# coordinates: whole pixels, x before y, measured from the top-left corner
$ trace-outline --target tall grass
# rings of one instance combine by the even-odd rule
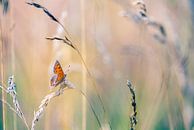
[[[81,32],[82,30],[81,35],[81,47],[83,58],[83,59],[86,63],[86,54],[87,56],[86,49],[86,36],[85,23],[86,25],[85,18],[86,20],[85,13],[85,0],[81,0],[80,2],[81,20]],[[82,118],[82,130],[86,130],[87,126],[86,127],[87,121],[87,115],[86,100],[84,96],[82,98],[82,115],[83,113]],[[87,72],[85,68],[84,64],[82,64],[82,87],[83,85],[82,90],[85,94],[87,91],[87,84],[86,79],[87,81],[86,77],[87,79]]]
[[[108,118],[106,117],[107,115],[106,110],[102,99],[100,95],[99,90],[96,85],[95,81],[86,63],[85,58],[85,47],[85,42],[86,42],[84,37],[85,37],[84,33],[85,23],[83,19],[85,18],[82,18],[83,21],[81,23],[83,24],[81,25],[82,31],[82,37],[81,35],[82,43],[82,47],[83,55],[80,51],[76,45],[76,44],[73,43],[70,34],[68,32],[58,19],[44,7],[39,4],[32,2],[30,3],[26,3],[33,6],[35,6],[34,7],[42,9],[45,13],[47,15],[54,21],[61,25],[64,30],[67,34],[63,40],[63,38],[55,37],[48,37],[45,39],[50,40],[58,40],[62,41],[66,44],[68,45],[75,50],[78,54],[83,64],[83,69],[82,67],[83,73],[82,72],[83,80],[82,78],[83,83],[83,87],[85,88],[87,84],[86,83],[86,72],[87,72],[89,76],[96,91],[97,95],[99,99],[105,116],[103,117]],[[86,102],[84,96],[83,99],[83,106],[86,106]],[[83,107],[83,113],[87,113],[86,112],[86,107]],[[83,128],[84,130],[86,126],[83,124],[87,124],[85,123],[82,124]],[[81,9],[82,9],[84,5],[82,2],[81,5]],[[85,120],[83,115],[83,122],[86,122],[86,118]],[[108,121],[110,128],[110,121]],[[82,114],[84,115],[86,114]],[[106,118],[105,120],[107,120]]]
[[[1,26],[0,30],[1,28],[1,81],[4,81],[4,66],[5,58],[4,60],[5,51],[4,50],[6,42],[4,38],[3,38],[7,32],[4,33],[3,31],[7,31],[2,27],[3,25],[4,23],[5,25],[3,18],[4,18],[1,14],[1,23],[0,28]],[[3,120],[3,129],[6,129],[6,108],[4,104],[2,104],[2,108],[3,118],[2,116]],[[6,100],[5,92],[3,90],[2,93],[2,100]]]
[[[9,98],[2,97],[1,101],[3,105],[3,128],[26,129],[24,125],[29,123],[33,129],[96,129],[120,129],[124,130],[129,129],[148,129],[152,130],[169,129],[192,129],[193,125],[193,105],[192,101],[193,89],[193,65],[192,38],[189,6],[188,1],[153,1],[135,0],[131,1],[125,0],[101,0],[87,1],[83,0],[79,2],[75,0],[60,1],[28,1],[27,4],[23,1],[17,1],[17,6],[2,7],[2,18],[11,11],[13,13],[11,17],[16,22],[13,34],[13,42],[11,37],[6,38],[7,35],[11,35],[7,25],[3,19],[1,25],[0,66],[0,80],[4,94]],[[69,77],[76,87],[71,91],[67,91],[60,87],[53,89],[52,92],[48,92],[49,77],[47,71],[51,62],[60,58],[61,62],[67,64],[71,63],[71,67],[72,72]],[[134,104],[134,94],[130,110],[132,113],[130,120],[128,115],[129,109],[127,104],[128,100],[127,90],[118,86],[126,86],[125,81],[128,79],[132,80],[137,92],[135,98],[137,102]],[[7,81],[7,74],[14,74],[17,78],[16,82],[18,90],[17,101],[15,100],[14,96],[7,92],[7,86],[3,84]],[[7,113],[10,109],[19,120],[11,119],[12,113]],[[18,109],[13,103],[20,104]],[[25,114],[26,121],[20,116]],[[134,106],[137,105],[138,111],[138,115]],[[12,5],[16,3],[13,1],[8,1]],[[127,127],[130,121],[131,118],[131,127]],[[35,104],[41,103],[37,109]],[[136,118],[139,120],[136,126]],[[80,94],[71,93],[75,91]],[[33,110],[36,110],[34,117]],[[54,47],[54,52],[50,53]],[[121,15],[117,14],[122,11]],[[52,43],[51,47],[48,43]]]
[[[135,88],[131,86],[133,85],[131,83],[128,79],[127,83],[127,87],[129,88],[131,95],[132,99],[131,97],[131,104],[133,112],[132,113],[130,117],[129,116],[130,122],[130,128],[129,126],[130,130],[134,130],[136,125],[137,125],[137,120],[138,122],[137,117],[137,108],[136,97]]]
[[[57,18],[44,7],[39,4],[38,4],[34,2],[28,2],[26,3],[35,7],[43,10],[45,14],[49,16],[51,19],[52,20],[56,22],[60,25],[61,25],[63,29],[67,34],[64,39],[62,38],[54,37],[50,38],[46,38],[46,39],[51,40],[58,40],[62,41],[66,44],[68,45],[75,50],[78,54],[80,58],[83,63],[83,65],[84,65],[89,76],[90,77],[94,87],[96,90],[97,94],[102,106],[102,107],[105,114],[105,110],[103,102],[101,97],[99,93],[99,91],[96,85],[93,77],[90,72],[88,67],[84,59],[82,54],[81,53],[79,49],[74,42],[72,42],[71,36],[63,25]]]
[[[14,106],[13,108],[10,103],[8,103],[5,99],[1,98],[3,99],[1,100],[3,104],[7,105],[20,119],[21,117],[21,119],[24,123],[27,129],[29,129],[29,127],[27,123],[26,119],[23,112],[22,111],[20,107],[19,100],[18,102],[17,96],[16,87],[14,76],[10,76],[8,80],[8,86],[6,87],[7,86],[3,84],[5,83],[1,83],[0,87],[2,91],[3,92],[9,94],[12,99],[12,103]],[[6,128],[4,125],[4,129]]]

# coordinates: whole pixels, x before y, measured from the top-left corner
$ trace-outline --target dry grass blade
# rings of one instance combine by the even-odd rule
[[[65,39],[57,37],[48,37],[45,39],[50,40],[57,40],[62,41],[66,44],[70,46],[74,49],[76,49],[69,39],[66,37],[65,38]]]
[[[131,127],[130,130],[134,130],[136,125],[137,125],[137,114],[136,101],[136,97],[135,90],[132,86],[131,82],[129,81],[127,81],[127,85],[129,89],[132,96],[131,100],[131,104],[133,109],[133,112],[131,116],[130,117],[130,123]]]
[[[58,23],[60,23],[48,10],[44,7],[37,3],[33,2],[29,3],[31,2],[27,2],[27,4],[31,5],[37,8],[41,9],[54,21]]]
[[[50,12],[49,13],[48,9],[37,3],[33,2],[26,2],[26,3],[39,9],[42,9],[47,16],[51,18],[51,20],[55,21],[57,23],[64,29],[68,36],[70,36],[68,33],[68,32],[61,22]]]
[[[92,105],[84,92],[79,89],[76,89],[79,93],[85,97],[94,115],[97,121],[100,128],[102,128],[102,126],[98,117]]]

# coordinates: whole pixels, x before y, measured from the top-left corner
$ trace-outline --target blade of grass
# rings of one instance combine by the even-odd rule
[[[65,37],[65,39],[57,37],[46,37],[47,40],[56,40],[64,42],[66,44],[76,50],[76,49],[72,43],[71,43],[67,37]]]
[[[81,0],[80,3],[81,20],[81,48],[83,56],[83,60],[86,61],[86,45],[85,41],[86,43],[85,27],[85,9],[84,11],[85,7],[85,0]],[[82,130],[85,130],[87,126],[87,114],[86,99],[83,95],[82,98]],[[87,93],[87,89],[86,74],[86,70],[84,65],[82,62],[82,91],[85,93]]]
[[[76,90],[78,92],[83,96],[84,96],[92,111],[97,121],[100,128],[102,128],[102,126],[100,121],[98,117],[96,112],[95,111],[95,110],[92,105],[90,101],[86,95],[83,91],[77,88],[73,90]]]
[[[3,24],[2,26],[3,20],[0,21],[2,22],[0,26],[1,26],[1,51],[0,55],[2,56],[0,56],[1,62],[0,66],[1,68],[1,75],[0,73],[1,77],[1,80],[3,83],[4,79],[4,63],[3,65],[4,61],[3,62],[4,58],[3,59],[4,52],[4,46],[3,45],[5,41],[4,42],[3,35],[3,26],[2,28]],[[5,130],[6,128],[6,118],[5,120],[6,116],[6,111],[5,106],[6,105],[2,104],[2,108],[3,118],[3,129]],[[2,100],[5,100],[6,99],[4,91],[2,91]]]
[[[131,100],[131,104],[133,111],[132,115],[130,117],[130,123],[131,127],[130,125],[130,130],[134,130],[136,125],[137,125],[137,114],[136,99],[136,95],[135,90],[132,86],[131,82],[128,80],[127,83],[127,85],[129,89],[132,96]]]
[[[60,25],[67,34],[70,38],[70,36],[68,32],[61,22],[51,13],[48,11],[48,9],[37,3],[33,2],[26,2],[27,4],[35,7],[39,9],[42,9],[47,16],[51,18],[50,19],[54,21]]]

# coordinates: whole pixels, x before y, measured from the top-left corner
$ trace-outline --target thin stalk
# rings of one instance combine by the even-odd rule
[[[3,37],[3,29],[2,31],[3,27],[2,29],[3,20],[1,20],[1,53],[0,54],[1,62],[0,67],[1,65],[1,79],[2,83],[4,80],[4,71],[3,58],[4,50],[3,49],[4,47],[3,46],[4,42]],[[2,106],[3,110],[2,108],[3,116],[3,129],[5,130],[6,128],[6,118],[5,120],[6,116],[6,113],[5,106],[3,103]],[[5,94],[3,90],[2,93],[2,100],[5,100]],[[2,15],[1,17],[3,17]]]
[[[81,60],[84,65],[87,72],[89,76],[96,91],[98,97],[102,106],[103,110],[103,111],[106,115],[106,110],[103,102],[98,90],[93,77],[89,70],[85,61],[80,51],[76,48],[76,52],[77,52]]]
[[[21,120],[23,120],[25,125],[28,130],[30,130],[26,121],[23,117],[18,114],[17,113],[17,112],[8,102],[3,99],[0,99],[0,100],[3,104],[7,105],[9,109],[13,111]],[[5,127],[4,126],[4,128],[5,128]]]
[[[13,89],[10,85],[9,87],[6,87],[6,85],[2,84],[0,84],[0,87],[3,92],[10,95],[13,100],[13,104],[15,105],[15,108],[12,107],[6,100],[2,99],[1,99],[3,103],[7,105],[11,110],[14,109],[14,112],[20,117],[28,129],[29,130],[29,128],[25,117],[23,113],[20,108],[19,103],[16,97],[17,95],[17,93],[12,91],[14,90]],[[12,89],[12,90],[9,89],[11,87]],[[5,88],[9,88],[8,89],[7,89]]]
[[[83,91],[79,89],[74,89],[78,91],[76,92],[78,92],[85,98],[91,109],[95,117],[100,128],[102,128],[101,122],[100,121],[97,115],[97,114],[94,109],[91,103],[86,95]]]
[[[81,0],[80,3],[81,1],[80,5],[81,11],[81,47],[82,53],[84,57],[83,58],[84,61],[86,61],[86,46],[85,41],[86,43],[85,27],[85,0]],[[86,130],[87,118],[87,114],[86,99],[83,94],[82,99],[82,130]],[[87,91],[86,75],[86,73],[87,73],[83,63],[82,64],[82,92],[86,93]]]
[[[11,66],[12,74],[15,75],[15,48],[13,40],[13,29],[9,30],[10,31],[9,34],[10,32],[10,37],[11,51]],[[11,25],[13,20],[12,18],[13,14],[12,12],[12,8],[13,4],[10,4],[10,11],[9,9],[10,15],[10,20],[11,18],[10,23]],[[13,116],[14,122],[14,130],[17,130],[17,117],[14,113],[14,118]]]

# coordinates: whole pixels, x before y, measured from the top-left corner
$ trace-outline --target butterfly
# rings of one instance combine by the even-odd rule
[[[50,86],[51,88],[55,87],[61,83],[65,80],[67,74],[65,73],[64,72],[58,60],[57,59],[53,67],[53,72],[55,74],[51,77],[50,82]]]

